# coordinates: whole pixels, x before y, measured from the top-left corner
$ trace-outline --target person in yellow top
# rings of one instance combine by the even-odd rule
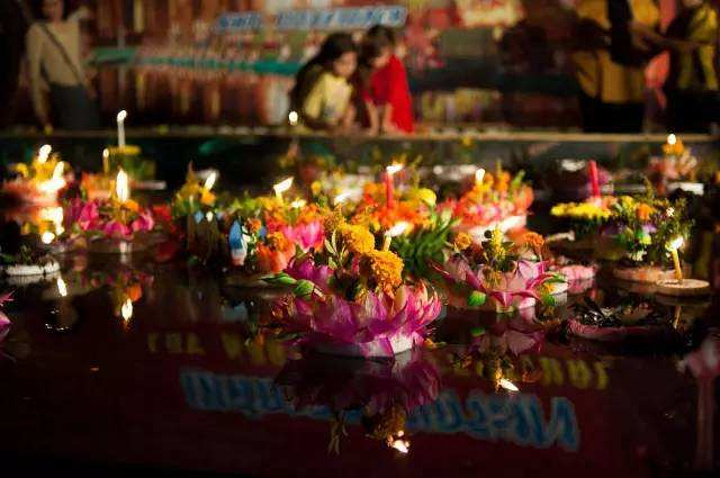
[[[291,111],[298,113],[299,127],[305,129],[338,132],[349,129],[354,121],[354,111],[350,101],[353,89],[348,80],[353,74],[357,66],[357,55],[356,46],[350,35],[345,33],[336,33],[328,36],[317,55],[306,64],[296,75],[296,83],[290,94]]]
[[[579,18],[578,31],[583,37],[580,47],[572,55],[576,78],[580,88],[580,103],[583,119],[583,129],[588,132],[640,132],[643,126],[645,94],[645,82],[644,69],[649,59],[629,61],[622,61],[614,57],[612,42],[617,40],[612,33],[614,27],[609,9],[617,1],[611,0],[579,0],[577,7],[577,14]],[[630,17],[626,20],[634,25],[640,24],[649,29],[658,28],[660,18],[658,6],[651,0],[622,0]],[[628,30],[630,44],[626,46],[628,50],[633,49],[641,54],[636,56],[642,59],[642,52],[651,49]],[[614,50],[619,50],[616,44]]]
[[[693,43],[696,48],[680,50],[671,50],[670,63],[670,71],[665,87],[668,103],[668,127],[671,132],[708,132],[711,121],[719,121],[719,85],[715,62],[719,34],[717,13],[707,0],[682,0],[682,7],[669,26],[666,35],[669,39]]]

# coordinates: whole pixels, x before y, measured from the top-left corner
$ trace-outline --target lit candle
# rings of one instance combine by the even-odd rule
[[[601,196],[599,181],[598,170],[596,162],[592,159],[589,163],[589,170],[592,192],[592,196],[596,198]]]
[[[411,228],[411,224],[407,222],[403,221],[397,223],[385,233],[384,237],[383,250],[388,251],[390,247],[391,243],[393,237],[396,237],[401,235]]]
[[[67,184],[63,177],[64,171],[64,162],[60,161],[56,165],[53,171],[53,174],[50,180],[44,182],[39,185],[38,189],[44,193],[49,194],[55,194]]]
[[[122,203],[124,203],[130,198],[130,193],[128,175],[121,168],[118,172],[116,180],[116,195],[118,199]]]
[[[210,173],[206,179],[204,184],[204,188],[208,191],[210,191],[213,187],[216,182],[217,178],[217,173],[214,171]]]
[[[673,260],[675,274],[675,278],[678,282],[683,281],[683,274],[679,257],[678,249],[682,247],[684,243],[684,239],[681,237],[676,237],[668,246],[669,250]]]
[[[394,206],[394,175],[398,172],[404,168],[402,164],[395,163],[391,165],[386,167],[386,171],[384,177],[385,186],[386,192],[386,208],[391,210]]]
[[[46,144],[39,148],[38,155],[37,159],[40,164],[44,164],[47,160],[52,150],[52,149],[51,145],[47,144]]]
[[[293,179],[294,178],[290,177],[274,185],[273,189],[277,198],[281,204],[284,203],[282,194],[288,190],[289,190],[293,183]]]
[[[105,148],[102,153],[103,161],[103,170],[105,174],[108,174],[110,169],[109,160],[109,149]]]
[[[475,183],[476,187],[477,187],[481,186],[486,172],[484,168],[479,168],[475,173]]]
[[[505,378],[501,378],[498,383],[501,387],[507,390],[512,392],[516,392],[520,389],[511,381]]]
[[[667,138],[667,145],[673,147],[671,146],[675,146],[677,142],[677,138],[675,134],[669,134]]]
[[[61,276],[57,278],[56,282],[58,293],[61,297],[67,297],[68,293],[67,288],[67,286],[63,278]]]
[[[121,315],[124,320],[126,323],[132,318],[133,312],[133,304],[130,298],[127,298],[121,307]]]
[[[122,110],[117,114],[116,121],[117,119],[118,137],[118,146],[121,148],[125,147],[126,144],[125,139],[125,133],[124,122],[127,116],[126,110]]]
[[[290,111],[288,115],[288,119],[290,126],[295,126],[298,124],[299,116],[297,112],[295,111]]]

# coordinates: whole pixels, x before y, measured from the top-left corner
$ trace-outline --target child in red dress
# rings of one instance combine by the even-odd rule
[[[394,53],[395,45],[394,33],[389,28],[377,25],[369,29],[364,38],[361,47],[362,61],[367,72],[362,82],[363,90],[362,98],[366,104],[371,135],[380,131],[394,134],[410,133],[414,132],[414,124],[411,99],[406,71],[403,64]]]

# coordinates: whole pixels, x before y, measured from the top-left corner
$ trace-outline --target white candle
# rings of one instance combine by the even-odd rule
[[[130,196],[129,182],[128,177],[124,170],[120,169],[117,175],[116,182],[116,195],[119,201],[122,203],[126,202]]]
[[[476,186],[481,186],[486,172],[484,168],[479,168],[475,173],[475,180]]]
[[[389,250],[392,238],[402,235],[412,227],[410,223],[403,221],[397,223],[385,233],[383,247],[384,252]]]
[[[126,146],[125,135],[124,122],[127,116],[126,110],[122,110],[117,114],[116,121],[117,119],[118,137],[118,146],[122,148]]]
[[[52,150],[52,149],[51,145],[47,144],[46,144],[39,148],[38,155],[38,161],[40,164],[44,164],[47,160]]]
[[[214,171],[209,174],[209,175],[206,179],[204,184],[204,188],[209,191],[212,189],[217,179],[217,173]]]
[[[280,203],[283,203],[283,198],[282,194],[288,190],[289,190],[293,183],[293,179],[294,178],[290,177],[274,185],[273,189]]]

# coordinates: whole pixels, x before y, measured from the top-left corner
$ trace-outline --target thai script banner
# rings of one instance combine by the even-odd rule
[[[227,13],[220,16],[216,24],[216,30],[223,33],[238,32],[256,30],[264,26],[273,27],[279,30],[357,30],[366,29],[375,25],[383,25],[388,27],[397,28],[404,26],[407,16],[407,8],[402,6],[380,6],[377,7],[341,8],[285,11],[277,14],[272,21],[266,21],[260,13],[253,12],[235,13]]]

